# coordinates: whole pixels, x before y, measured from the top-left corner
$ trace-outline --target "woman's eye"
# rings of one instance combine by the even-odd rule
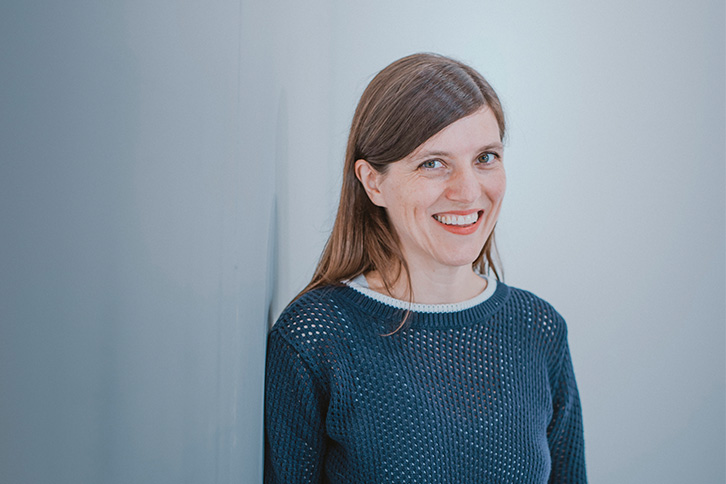
[[[420,167],[426,169],[432,169],[441,167],[443,165],[441,161],[436,159],[431,159],[433,160],[428,160],[421,163]]]
[[[487,152],[489,153],[484,153],[480,155],[477,159],[477,162],[483,164],[487,164],[492,162],[496,160],[497,156],[495,153]]]

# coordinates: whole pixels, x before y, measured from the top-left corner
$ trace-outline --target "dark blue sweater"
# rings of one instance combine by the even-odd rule
[[[295,484],[300,483],[458,483],[586,483],[583,434],[580,405],[563,319],[548,303],[527,292],[498,283],[492,296],[473,307],[453,312],[412,312],[404,329],[386,337],[400,322],[405,312],[378,301],[350,287],[329,287],[308,292],[285,310],[269,335],[266,376],[265,427],[265,483]]]

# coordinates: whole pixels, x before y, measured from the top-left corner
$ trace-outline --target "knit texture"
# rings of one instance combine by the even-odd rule
[[[530,293],[499,283],[493,295],[474,307],[454,312],[412,312],[404,329],[386,337],[401,321],[405,311],[379,302],[347,286],[329,287],[308,292],[286,309],[269,334],[267,359],[265,415],[265,483],[306,483],[436,483],[585,483],[584,443],[580,405],[563,319],[549,304]]]

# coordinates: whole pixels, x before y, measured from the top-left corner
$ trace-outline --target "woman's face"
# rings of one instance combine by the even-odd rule
[[[384,207],[399,238],[405,258],[410,267],[427,270],[440,270],[445,267],[470,266],[477,257],[494,227],[498,217],[506,183],[504,168],[502,162],[503,151],[497,121],[491,109],[484,107],[473,114],[456,121],[429,139],[407,157],[390,165],[385,174],[377,173],[363,159],[356,162],[356,172],[374,204]]]

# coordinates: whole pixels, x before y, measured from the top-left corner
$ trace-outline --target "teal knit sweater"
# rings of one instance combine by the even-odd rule
[[[414,305],[405,328],[389,336],[383,336],[397,327],[406,312],[358,286],[329,287],[308,292],[285,310],[269,335],[267,359],[265,415],[265,483],[372,483],[457,483],[586,483],[583,432],[579,398],[568,347],[566,326],[560,315],[548,304],[533,294],[492,281],[488,297],[457,305]]]

